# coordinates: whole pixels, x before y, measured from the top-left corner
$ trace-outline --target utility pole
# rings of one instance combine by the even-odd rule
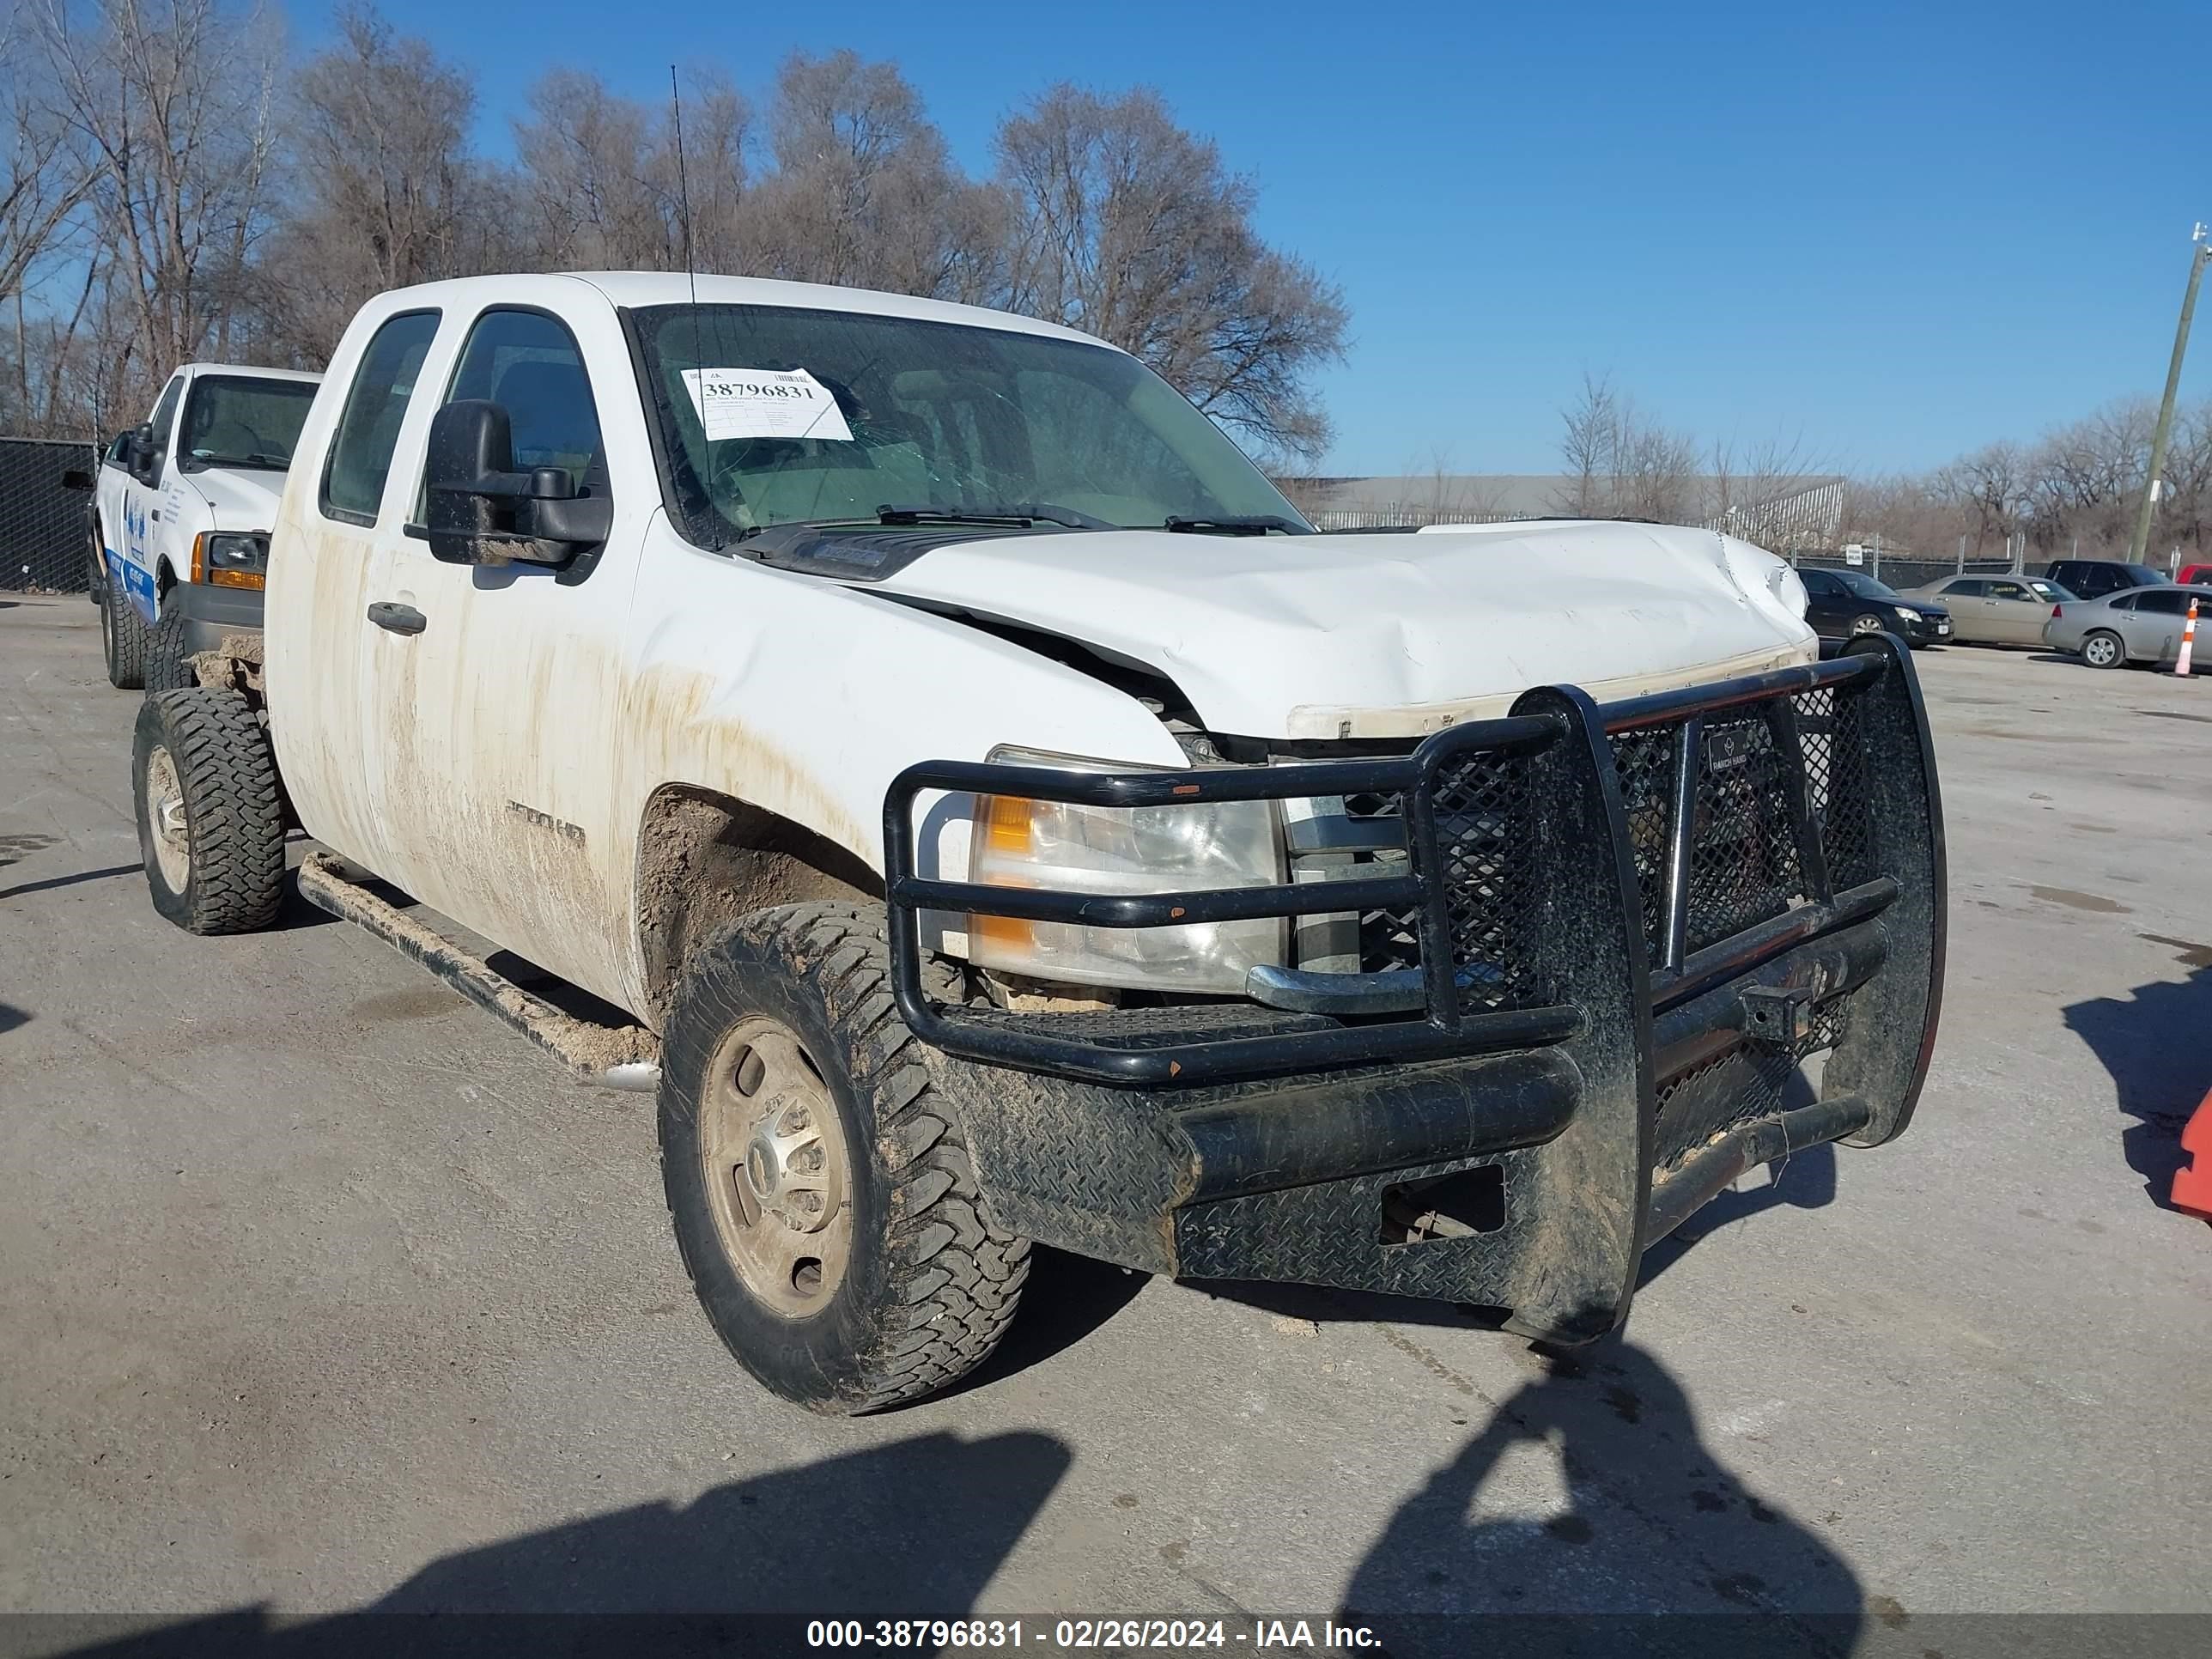
[[[2212,241],[2208,241],[2208,227],[2201,222],[2194,227],[2190,273],[2180,313],[2161,404],[2153,436],[2146,482],[2130,546],[2129,562],[2142,563],[2150,533],[2172,424],[2173,410],[2195,305],[2206,264],[2212,262]]]

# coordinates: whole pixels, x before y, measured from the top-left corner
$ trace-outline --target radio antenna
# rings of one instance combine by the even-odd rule
[[[694,252],[692,216],[688,193],[688,173],[681,118],[680,94],[677,65],[671,64],[672,106],[679,188],[679,210],[681,215],[684,263],[690,283],[690,300],[695,311],[697,304],[696,262]]]

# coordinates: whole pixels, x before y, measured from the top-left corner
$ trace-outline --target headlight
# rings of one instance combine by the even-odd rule
[[[1908,622],[1917,621],[1923,619],[1923,613],[1910,606],[1898,605],[1891,607],[1894,614],[1899,617]]]
[[[1276,884],[1285,880],[1283,846],[1273,801],[1221,802],[1128,809],[1079,805],[1002,795],[975,797],[970,840],[970,880],[992,885],[1115,895],[1133,895]],[[1285,962],[1287,920],[1280,918],[1152,928],[1102,928],[977,915],[969,918],[969,957],[977,965],[1045,981],[1240,995],[1251,967]],[[999,749],[989,758],[1088,771],[1110,769],[1110,763]]]
[[[264,586],[269,538],[265,532],[203,532],[194,539],[191,580],[217,586],[256,589]]]

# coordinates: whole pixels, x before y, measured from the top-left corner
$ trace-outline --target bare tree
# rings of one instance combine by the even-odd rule
[[[300,67],[287,115],[292,177],[286,220],[274,237],[258,282],[271,341],[307,362],[324,362],[352,312],[374,293],[464,272],[477,165],[466,150],[475,89],[466,71],[439,61],[423,40],[397,35],[374,10],[360,7],[338,13],[337,44]]]
[[[1267,452],[1312,456],[1326,448],[1331,428],[1308,383],[1314,370],[1341,358],[1348,316],[1340,290],[1303,262],[1265,245],[1250,222],[1255,192],[1250,180],[1225,170],[1215,145],[1177,126],[1158,94],[1143,88],[1111,100],[1065,83],[1051,89],[1001,125],[996,140],[1000,176],[1015,212],[1010,294],[1012,308],[1084,329],[1134,353],[1222,424]]]
[[[819,58],[794,53],[780,69],[768,123],[775,171],[754,190],[745,212],[747,267],[762,274],[969,301],[990,300],[1000,289],[1005,215],[996,191],[969,182],[955,169],[941,133],[927,118],[919,95],[894,64],[866,62],[848,50]]]
[[[1596,517],[1610,510],[1609,495],[1615,455],[1620,447],[1620,410],[1608,375],[1595,376],[1585,368],[1578,398],[1561,411],[1562,428],[1559,447],[1565,477],[1553,505],[1560,512],[1583,517]]]
[[[19,421],[26,416],[32,401],[26,328],[25,292],[35,267],[58,247],[74,213],[93,188],[92,173],[70,148],[66,126],[33,90],[52,73],[39,37],[24,25],[20,11],[11,9],[0,24],[0,120],[7,147],[5,176],[0,179],[0,294],[14,308]]]
[[[275,137],[274,85],[282,46],[275,17],[215,0],[102,0],[88,7],[48,0],[40,19],[53,73],[47,106],[94,180],[89,199],[100,258],[111,260],[131,328],[121,348],[144,384],[154,384],[176,363],[206,353],[229,356],[252,254],[267,224]]]
[[[1560,448],[1566,471],[1554,501],[1560,512],[1590,517],[1629,517],[1669,522],[1694,521],[1700,518],[1699,447],[1696,440],[1644,415],[1628,397],[1613,390],[1607,377],[1593,377],[1586,371],[1578,400],[1561,411],[1563,428]]]
[[[530,94],[531,119],[515,124],[516,145],[535,229],[535,260],[553,268],[674,270],[684,267],[689,228],[691,258],[703,268],[734,270],[744,268],[738,217],[744,184],[744,143],[750,115],[742,98],[720,76],[696,76],[682,108],[683,166],[678,166],[676,110],[670,100],[645,103],[614,95],[594,74],[562,69],[543,77]]]

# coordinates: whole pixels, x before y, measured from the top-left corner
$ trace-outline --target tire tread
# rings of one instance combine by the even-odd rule
[[[878,1147],[890,1172],[889,1283],[876,1319],[876,1341],[861,1359],[859,1376],[834,1400],[806,1402],[848,1413],[877,1411],[940,1391],[980,1364],[995,1349],[1013,1316],[1030,1267],[1030,1243],[992,1224],[953,1114],[940,1105],[918,1041],[899,1017],[890,994],[885,922],[881,907],[826,902],[775,907],[746,915],[702,949],[707,958],[737,933],[811,989],[836,1023],[854,1088],[873,1103]],[[699,1278],[687,1246],[683,1254],[696,1285]]]

